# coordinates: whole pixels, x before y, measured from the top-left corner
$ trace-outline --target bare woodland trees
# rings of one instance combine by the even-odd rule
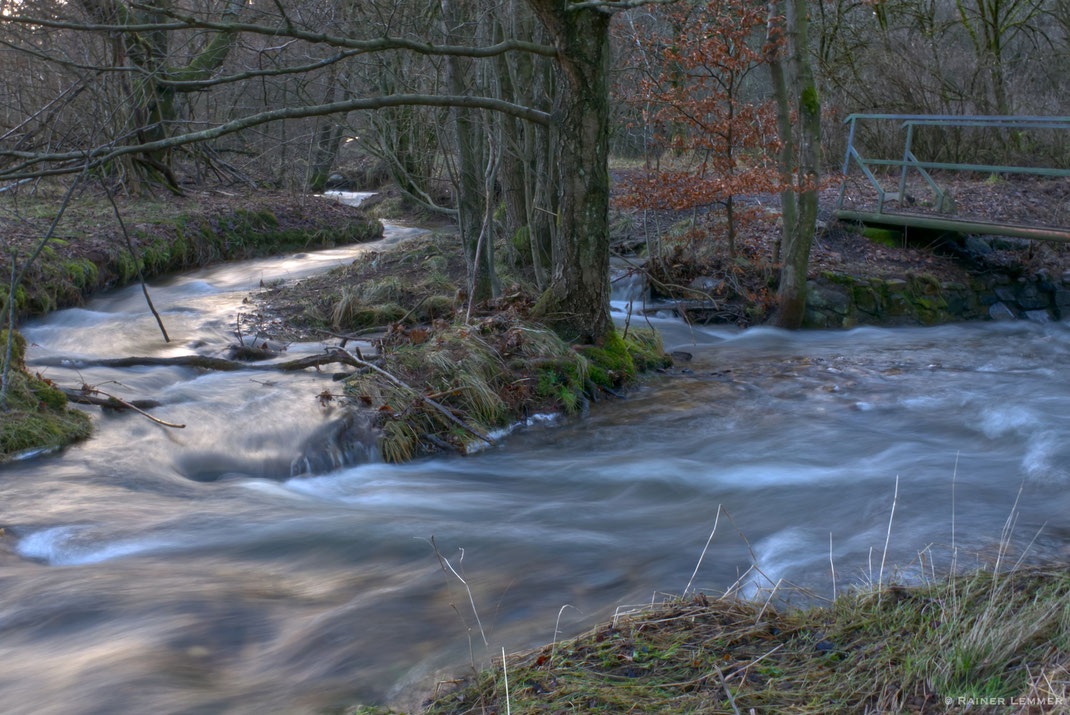
[[[515,178],[531,173],[531,156],[541,145],[557,157],[559,178],[556,206],[538,206],[550,193],[535,180],[511,190],[524,192],[526,204],[512,211],[539,254],[549,238],[549,270],[538,312],[565,332],[586,339],[600,339],[611,327],[608,311],[608,150],[609,20],[614,11],[636,3],[530,0],[526,3],[540,21],[549,45],[506,36],[502,22],[486,23],[473,34],[468,27],[484,9],[475,4],[373,4],[365,10],[376,22],[360,24],[356,8],[246,4],[229,0],[221,7],[187,7],[165,2],[104,5],[88,1],[75,5],[32,0],[7,10],[2,29],[15,33],[18,59],[34,56],[41,74],[60,71],[71,75],[73,91],[90,92],[95,109],[111,104],[106,125],[82,121],[73,102],[62,141],[30,141],[33,132],[49,131],[43,121],[23,121],[7,130],[8,136],[23,132],[16,146],[0,149],[0,178],[9,181],[52,175],[115,171],[119,159],[168,177],[170,154],[206,145],[220,152],[220,139],[241,132],[260,131],[271,122],[340,115],[356,111],[438,106],[457,113],[455,124],[461,195],[458,207],[475,289],[486,292],[494,290],[490,244],[485,234],[491,212],[486,175],[500,165],[503,139],[478,151],[473,145],[475,112],[495,112],[539,126],[547,136],[531,138],[514,124],[509,133],[514,143],[534,148],[526,166],[511,166]],[[503,82],[476,88],[466,85],[465,66],[487,63],[518,53],[552,60],[558,71],[552,113],[501,98]],[[423,57],[433,91],[402,92],[372,85],[380,77],[368,77],[358,90],[332,88],[341,74],[335,66],[351,58],[365,58],[382,53]],[[212,102],[215,88],[236,83],[246,91],[280,77],[305,78],[318,71],[328,76],[328,90],[318,94],[305,81],[285,85],[283,106],[249,111],[236,100],[197,119],[197,109]],[[40,97],[22,115],[38,118],[65,95]],[[397,141],[390,149],[400,177],[416,178]],[[203,94],[189,103],[182,121],[174,100],[178,92]],[[537,209],[556,217],[554,230],[547,232],[531,218]],[[317,131],[313,148],[329,151],[333,133]],[[535,171],[548,169],[549,158],[535,157]],[[231,55],[245,57],[242,66],[223,65]],[[445,36],[439,44],[432,29],[439,19]],[[520,71],[507,85],[517,94]],[[129,170],[120,179],[133,184],[136,175]]]
[[[609,37],[612,19],[631,27],[662,0],[157,0],[0,0],[0,188],[46,176],[87,176],[136,192],[205,177],[322,188],[340,148],[350,142],[376,158],[409,200],[457,219],[469,264],[469,292],[478,300],[501,291],[495,267],[523,259],[543,293],[538,312],[575,336],[594,339],[608,331],[608,164],[610,134],[624,145],[629,110],[610,106],[610,82],[630,71]],[[812,185],[821,162],[819,87],[832,118],[854,111],[1065,114],[1070,38],[1067,0],[784,0],[772,15],[787,17],[788,52],[780,79],[749,79],[732,90],[779,101],[780,175],[793,189],[784,194],[783,258],[789,291],[781,290],[782,316],[798,316],[805,286],[807,231],[817,207]],[[835,121],[824,122],[825,160],[839,153]],[[737,157],[717,157],[724,175],[738,175]],[[943,141],[930,156],[956,152],[955,141]],[[693,147],[714,147],[709,138],[694,137]],[[676,0],[684,8],[718,4]],[[632,111],[651,112],[649,101]]]

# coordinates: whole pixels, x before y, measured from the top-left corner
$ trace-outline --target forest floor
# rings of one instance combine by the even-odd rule
[[[813,713],[907,712],[1056,713],[1070,708],[1070,569],[1055,567],[1019,568],[1006,574],[984,569],[951,577],[935,577],[913,587],[874,584],[844,593],[826,605],[801,608],[775,605],[778,600],[768,589],[751,598],[700,593],[624,613],[578,637],[514,655],[456,683],[443,683],[424,711],[438,715],[526,713]],[[390,712],[364,707],[348,711],[352,714]]]
[[[237,193],[219,190],[207,190],[164,199],[145,197],[115,197],[115,207],[103,192],[86,192],[72,200],[59,225],[15,292],[15,310],[20,317],[39,316],[59,308],[80,305],[92,292],[212,263],[369,240],[382,235],[382,225],[359,210],[329,200],[271,192]],[[26,451],[56,448],[87,436],[91,425],[85,414],[67,407],[65,397],[48,380],[26,372],[19,348],[12,354],[8,403],[0,413],[0,463]],[[37,193],[27,196],[0,194],[0,275],[11,276],[13,256],[20,266],[45,236],[63,201],[59,188],[43,185]],[[6,302],[10,281],[0,279],[0,305]],[[6,339],[0,347],[0,369],[5,363]]]

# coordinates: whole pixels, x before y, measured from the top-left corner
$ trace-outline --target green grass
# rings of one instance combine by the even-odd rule
[[[987,698],[992,707],[978,712],[1005,712],[1014,699],[1031,697],[1070,706],[1070,571],[1057,568],[1034,568],[996,576],[990,571],[978,571],[913,587],[856,590],[843,595],[826,607],[776,609],[759,600],[691,598],[663,603],[619,618],[579,637],[508,658],[509,708],[513,713],[608,712],[651,713],[778,713],[947,712],[946,700]],[[438,714],[505,713],[507,708],[501,663],[433,701],[426,712]]]

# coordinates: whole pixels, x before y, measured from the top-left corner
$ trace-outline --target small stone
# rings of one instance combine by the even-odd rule
[[[1049,302],[1047,296],[1041,295],[1036,285],[1028,284],[1019,289],[1016,293],[1017,301],[1021,307],[1027,310],[1034,310],[1046,308]]]
[[[671,356],[673,360],[683,362],[688,362],[692,360],[693,356],[691,353],[684,351],[672,351]]]
[[[1016,299],[1015,292],[1011,287],[1001,286],[995,289],[995,294],[1000,301],[1009,302],[1014,302]]]
[[[835,647],[833,643],[826,639],[823,639],[815,644],[815,650],[818,652],[829,652],[835,649]]]
[[[999,321],[1013,320],[1017,319],[1015,314],[1004,302],[999,302],[989,306],[989,315],[991,319]]]
[[[1046,323],[1051,322],[1051,318],[1047,310],[1029,310],[1025,312],[1026,318],[1031,321],[1039,323]]]
[[[982,293],[979,299],[982,305],[989,306],[999,302],[999,298],[993,293]]]
[[[1056,305],[1061,308],[1070,306],[1070,290],[1062,289],[1057,289],[1054,294],[1054,300]]]
[[[966,251],[977,256],[985,255],[992,252],[992,248],[984,238],[970,235],[966,237],[965,246]]]

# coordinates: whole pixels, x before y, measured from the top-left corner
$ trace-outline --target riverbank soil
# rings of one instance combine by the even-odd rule
[[[213,263],[371,240],[382,236],[382,225],[363,211],[329,199],[267,191],[242,191],[206,189],[166,198],[114,196],[126,235],[109,200],[102,191],[88,190],[72,199],[54,235],[28,272],[15,296],[20,317],[39,316],[55,309],[80,305],[86,296],[97,290],[121,286],[137,280],[139,273],[147,279],[168,273]],[[11,252],[15,251],[20,265],[31,254],[57,214],[63,198],[59,187],[42,186],[37,193],[0,194],[0,274],[10,276]],[[0,300],[7,295],[7,280],[0,285]]]
[[[68,407],[65,395],[48,380],[38,375],[31,375],[26,369],[23,361],[26,345],[22,336],[16,333],[13,340],[11,366],[7,378],[6,404],[0,406],[0,463],[6,462],[16,455],[35,449],[47,450],[61,447],[88,436],[91,431],[90,418],[82,412]],[[0,371],[3,371],[8,335],[5,329],[0,334]]]
[[[465,297],[465,263],[455,234],[429,233],[359,257],[354,263],[296,283],[270,287],[252,298],[255,310],[244,318],[251,332],[264,339],[330,339],[348,336],[378,353],[373,367],[362,369],[344,381],[344,397],[359,410],[369,411],[379,432],[378,451],[386,461],[401,462],[422,454],[445,450],[469,453],[495,440],[495,431],[550,414],[577,414],[593,402],[613,395],[637,382],[640,373],[672,365],[655,332],[632,324],[626,332],[608,334],[601,345],[571,345],[530,317],[537,293],[525,279],[521,268],[502,263],[497,273],[508,291],[498,298],[470,306]]]
[[[859,324],[926,325],[973,319],[1060,319],[1070,312],[1070,248],[1058,243],[875,228],[864,228],[836,222],[832,215],[839,193],[838,183],[822,190],[820,220],[809,260],[807,327],[852,327]],[[774,196],[740,199],[736,257],[727,255],[723,211],[616,211],[612,225],[614,250],[649,273],[653,297],[681,301],[677,313],[699,323],[726,322],[744,326],[764,323],[775,306],[777,271],[773,258],[780,231],[779,198]],[[955,199],[960,217],[1055,226],[1070,226],[1070,181],[1026,178],[945,182]],[[614,172],[614,192],[619,198],[628,190],[628,181],[640,170],[624,169]],[[856,207],[870,206],[875,200],[853,184],[847,196]],[[654,247],[661,260],[648,260],[648,240]],[[910,207],[915,213],[934,210],[919,203]]]
[[[1065,569],[1023,569],[999,575],[984,570],[915,587],[872,588],[842,595],[829,606],[805,609],[777,608],[767,603],[769,592],[748,600],[697,595],[621,616],[579,637],[508,657],[504,673],[500,662],[432,700],[425,711],[439,715],[578,712],[709,713],[785,712],[802,713],[909,712],[1054,713],[1070,708],[1070,573]]]

